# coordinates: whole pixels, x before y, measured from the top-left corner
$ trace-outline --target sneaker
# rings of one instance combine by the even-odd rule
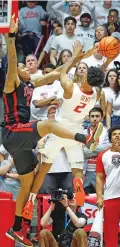
[[[17,242],[18,243],[19,243],[23,246],[29,247],[33,247],[33,244],[26,238],[25,238],[23,233],[21,232],[23,231],[14,231],[11,227],[11,230],[10,228],[6,234],[7,237]]]
[[[75,197],[77,206],[83,206],[83,205],[85,201],[85,194],[83,186],[83,182],[81,178],[77,177],[73,179],[74,190],[75,192]]]
[[[39,240],[39,239],[38,235],[35,235],[31,240],[32,243],[36,243],[37,244]]]
[[[23,210],[22,217],[23,217],[29,220],[32,220],[33,216],[33,210],[34,206],[32,200],[31,200],[27,202]]]
[[[103,124],[100,122],[94,129],[91,134],[86,137],[86,146],[91,150],[89,151],[94,151],[96,148],[98,144],[99,138],[102,133],[103,129]]]

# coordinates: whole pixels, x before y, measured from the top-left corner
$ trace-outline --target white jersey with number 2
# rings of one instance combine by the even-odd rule
[[[67,99],[63,98],[63,102],[58,115],[57,116],[57,121],[63,122],[67,124],[68,123],[72,123],[73,126],[80,125],[84,120],[86,115],[89,115],[89,111],[95,106],[96,100],[96,91],[93,87],[93,92],[91,93],[85,93],[79,88],[78,84],[74,83],[74,87],[72,97],[69,99]]]

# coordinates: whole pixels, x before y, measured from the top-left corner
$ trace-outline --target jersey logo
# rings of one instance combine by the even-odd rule
[[[112,158],[112,164],[115,165],[115,166],[117,169],[120,165],[120,155],[113,155]]]
[[[25,87],[24,88],[24,96],[26,100],[26,106],[30,106],[30,104],[33,92],[33,88],[31,88],[27,86]]]

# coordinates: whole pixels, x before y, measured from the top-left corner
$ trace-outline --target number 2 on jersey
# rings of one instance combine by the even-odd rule
[[[80,113],[81,113],[82,109],[84,109],[87,104],[85,103],[80,103],[80,105],[76,106],[74,110],[75,112]]]

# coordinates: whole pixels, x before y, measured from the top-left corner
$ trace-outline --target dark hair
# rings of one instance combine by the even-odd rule
[[[56,66],[52,65],[54,64],[49,63],[47,65],[46,63],[43,67],[43,71],[45,68],[52,68],[53,70],[56,69]]]
[[[119,13],[117,9],[110,9],[109,12],[108,16],[109,14],[110,16],[110,12],[116,12],[118,17],[119,15]]]
[[[68,21],[72,20],[74,23],[76,27],[77,22],[75,18],[71,16],[69,16],[65,18],[64,21],[64,25],[66,25]]]
[[[56,24],[60,27],[63,28],[59,21],[57,20],[55,20],[52,24],[51,28],[52,27],[53,30],[53,25]]]
[[[92,108],[89,112],[89,116],[90,116],[92,112],[98,112],[102,115],[100,116],[103,117],[103,110],[99,107],[96,107]]]
[[[110,143],[111,142],[112,134],[112,132],[116,130],[120,130],[120,126],[113,126],[115,127],[111,127],[108,131],[108,135]]]
[[[101,87],[104,83],[104,78],[105,76],[103,71],[99,68],[91,66],[91,67],[88,68],[87,79],[87,81],[90,86],[97,87]]]
[[[71,56],[72,58],[72,53],[69,49],[65,49],[61,51],[58,59],[57,66],[63,65],[62,61],[62,57],[64,53],[64,52],[68,52]]]
[[[109,87],[109,83],[108,78],[110,72],[115,72],[117,76],[116,81],[114,85],[114,90],[117,98],[119,91],[120,93],[120,85],[118,83],[118,73],[117,69],[110,69],[107,74],[106,76],[106,80],[104,81],[106,81],[104,86],[107,87]]]

